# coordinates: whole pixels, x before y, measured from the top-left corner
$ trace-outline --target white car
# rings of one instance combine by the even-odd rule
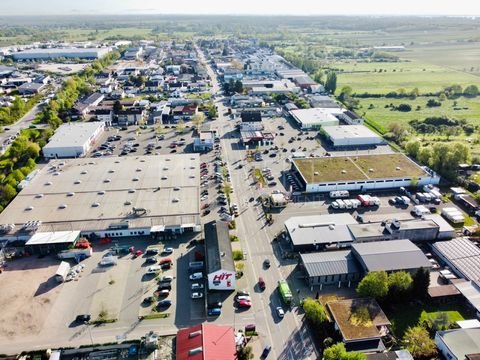
[[[201,272],[196,272],[198,273],[194,273],[189,276],[189,279],[192,280],[199,280],[203,278],[203,273]]]
[[[276,307],[276,310],[278,317],[283,318],[285,314],[284,311],[282,307]]]
[[[191,298],[194,299],[198,299],[203,298],[203,293],[198,292],[194,292],[193,294],[192,292]]]
[[[195,283],[191,285],[191,289],[193,290],[197,290],[205,288],[204,287],[204,285],[199,283]]]

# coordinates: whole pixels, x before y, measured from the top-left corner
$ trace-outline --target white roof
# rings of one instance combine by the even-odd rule
[[[337,126],[330,126],[325,128],[324,130],[331,138],[336,140],[341,139],[374,138],[381,142],[381,137],[367,127],[363,125],[341,125]]]
[[[59,127],[51,138],[48,144],[44,147],[45,149],[54,148],[73,147],[82,146],[89,141],[93,134],[100,128],[104,126],[104,122],[84,122],[80,123],[72,123],[64,124]]]
[[[477,319],[471,319],[467,320],[463,320],[459,321],[456,322],[460,328],[465,329],[476,328],[480,328],[480,321]]]
[[[311,108],[309,109],[303,109],[291,110],[290,113],[301,123],[305,125],[310,125],[326,123],[326,124],[333,123],[339,124],[339,120],[334,116],[330,110],[322,108]]]
[[[56,232],[42,232],[34,234],[26,243],[26,245],[40,245],[62,243],[72,243],[80,236],[80,231],[60,231]]]

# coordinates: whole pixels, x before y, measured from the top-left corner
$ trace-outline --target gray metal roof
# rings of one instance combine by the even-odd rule
[[[435,252],[437,252],[446,259],[446,261],[453,265],[453,271],[457,270],[465,277],[469,280],[480,281],[480,249],[473,242],[466,238],[456,238],[448,241],[438,242],[432,245]]]
[[[431,264],[421,250],[409,240],[405,239],[401,240],[396,240],[362,243],[352,244],[352,250],[356,257],[363,265],[367,271],[378,271],[382,270],[389,271],[414,269],[422,267],[426,268],[430,268]]]
[[[445,331],[441,331],[437,332],[437,334],[441,340],[445,343],[451,352],[456,358],[460,359],[464,359],[466,355],[480,353],[480,327],[475,329],[458,329]]]
[[[356,220],[348,213],[338,214],[319,215],[295,217],[290,218],[285,222],[285,226],[289,234],[294,246],[303,245],[324,244],[346,242],[353,242],[354,238],[347,225],[356,223]]]
[[[219,270],[226,270],[235,271],[228,226],[227,222],[217,221],[212,221],[204,225],[206,255],[207,273],[209,274]]]
[[[309,277],[334,275],[341,274],[351,274],[361,272],[350,250],[346,250],[344,251],[320,252],[302,254],[300,255],[302,262],[304,265]]]

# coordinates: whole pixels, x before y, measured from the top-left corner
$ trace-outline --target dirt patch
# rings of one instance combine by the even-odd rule
[[[7,263],[5,270],[0,276],[0,317],[0,338],[14,339],[21,336],[38,334],[42,328],[47,316],[61,289],[61,285],[56,282],[53,277],[58,267],[58,260],[48,259],[50,258],[39,259],[31,257],[15,260]]]

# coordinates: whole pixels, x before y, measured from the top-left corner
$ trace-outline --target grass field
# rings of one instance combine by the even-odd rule
[[[379,124],[385,128],[392,122],[398,122],[407,123],[413,119],[422,120],[428,117],[437,116],[445,116],[459,120],[463,119],[472,124],[477,126],[480,122],[480,98],[467,98],[463,97],[453,100],[447,100],[443,101],[441,106],[430,108],[425,105],[430,97],[417,97],[414,101],[407,98],[401,99],[384,98],[365,98],[359,99],[361,107],[357,112],[361,115],[363,115]],[[394,111],[384,106],[390,104],[396,106],[403,104],[410,104],[413,110],[408,112]],[[420,110],[416,110],[417,106],[421,106]],[[453,106],[455,101],[457,103],[455,107]],[[373,104],[373,108],[369,107]],[[433,99],[438,100],[438,98]]]
[[[339,93],[342,87],[347,85],[352,88],[354,93],[366,93],[383,94],[403,88],[408,92],[414,88],[418,88],[421,93],[437,92],[450,85],[457,84],[465,86],[472,84],[480,85],[480,77],[453,69],[440,66],[427,64],[414,61],[408,62],[404,62],[372,63],[336,63],[331,67],[343,70],[337,73],[337,93]]]
[[[392,324],[392,328],[397,338],[401,338],[409,326],[410,327],[414,326],[428,317],[436,317],[441,312],[445,312],[448,314],[449,320],[453,322],[470,318],[471,315],[468,310],[458,305],[453,304],[437,305],[432,305],[405,304],[403,305],[397,305],[391,310],[385,312]]]

